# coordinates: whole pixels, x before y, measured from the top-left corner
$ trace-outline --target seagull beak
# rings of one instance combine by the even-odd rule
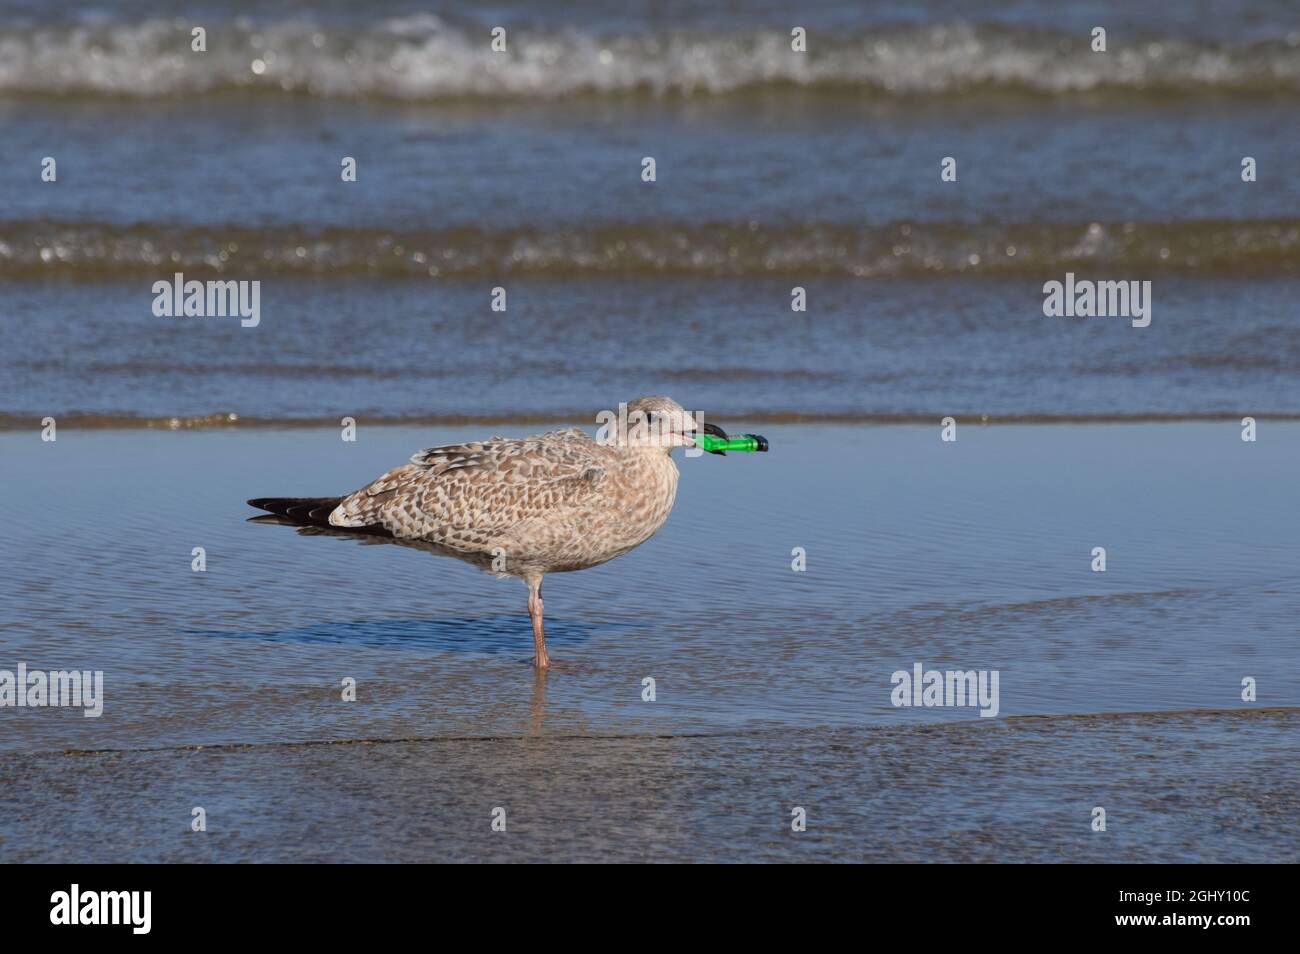
[[[725,439],[728,437],[725,431],[716,425],[706,422],[703,425],[703,431],[707,434]],[[716,451],[710,451],[710,453],[716,454],[721,456],[725,456],[725,451],[718,450]]]

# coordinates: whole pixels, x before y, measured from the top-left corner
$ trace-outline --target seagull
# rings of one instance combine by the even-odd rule
[[[670,452],[676,447],[693,447],[698,431],[726,439],[727,433],[665,396],[640,397],[600,417],[607,420],[596,440],[575,427],[519,439],[496,437],[487,440],[428,448],[358,490],[343,497],[281,497],[249,499],[247,504],[267,512],[250,521],[292,525],[305,532],[381,539],[460,559],[499,576],[515,576],[526,584],[535,651],[532,663],[541,671],[551,664],[544,640],[542,582],[547,573],[574,571],[603,564],[643,544],[662,526],[674,504],[679,474]]]

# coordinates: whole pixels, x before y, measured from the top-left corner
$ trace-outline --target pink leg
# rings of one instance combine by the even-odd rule
[[[539,669],[544,670],[550,667],[549,655],[544,642],[543,615],[544,604],[541,595],[541,579],[539,578],[534,582],[529,580],[529,600],[528,605],[533,631],[535,646],[535,656],[532,663]]]

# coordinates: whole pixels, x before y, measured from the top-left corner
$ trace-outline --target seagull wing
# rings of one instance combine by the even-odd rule
[[[573,429],[518,439],[494,438],[488,441],[433,447],[414,454],[410,463],[395,468],[343,499],[329,517],[331,525],[351,528],[381,527],[400,539],[420,539],[467,551],[487,551],[522,525],[571,512],[598,495],[605,476],[605,450],[583,432]]]

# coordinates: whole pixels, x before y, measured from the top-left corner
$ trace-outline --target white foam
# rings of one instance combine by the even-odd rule
[[[821,39],[808,54],[793,53],[782,31],[604,34],[576,30],[511,32],[508,53],[491,52],[487,29],[452,24],[430,13],[384,20],[367,31],[333,32],[307,19],[258,25],[244,18],[220,29],[209,28],[207,53],[190,52],[190,22],[158,19],[130,24],[83,21],[68,27],[0,31],[0,91],[159,96],[225,89],[277,90],[331,97],[385,97],[420,101],[462,97],[560,97],[579,94],[711,95],[773,85],[858,88],[884,95],[940,95],[978,88],[1015,89],[1051,94],[1113,88],[1138,91],[1269,89],[1300,91],[1300,45],[1278,42],[1238,48],[1176,40],[1138,42],[1102,56],[1091,52],[1083,40],[1007,27],[939,26],[913,27]]]

